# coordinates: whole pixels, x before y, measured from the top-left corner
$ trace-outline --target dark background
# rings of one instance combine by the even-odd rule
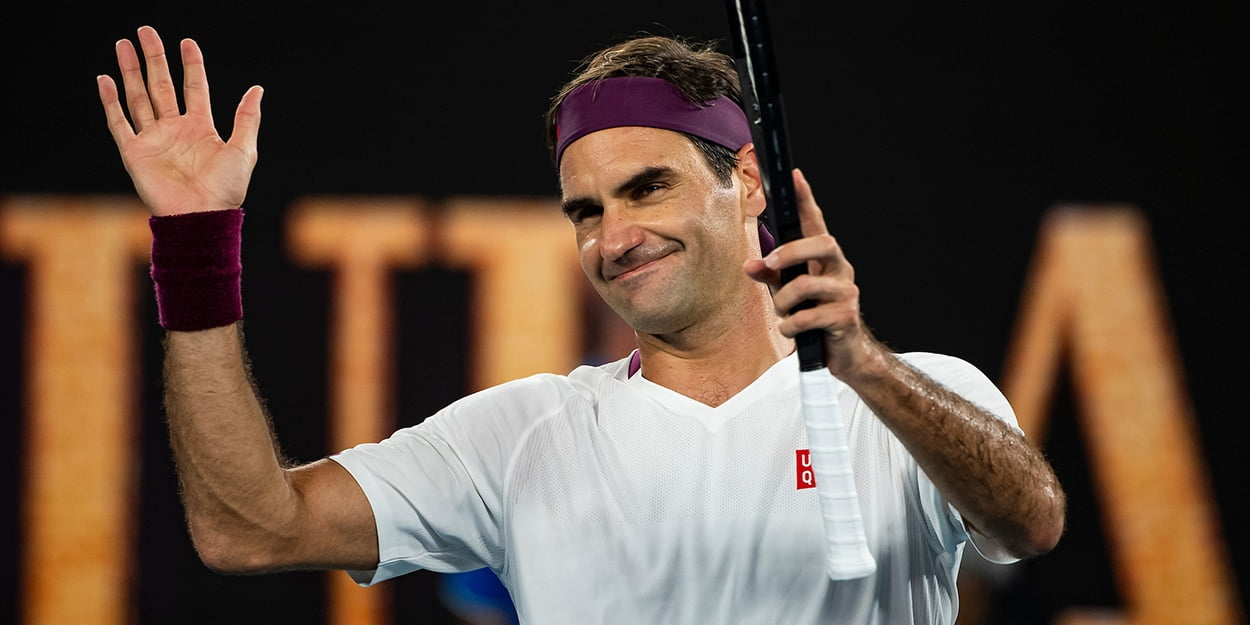
[[[803,167],[858,274],[865,317],[880,337],[896,349],[947,352],[965,357],[998,381],[1017,311],[1021,287],[1043,215],[1058,203],[1133,203],[1147,217],[1188,389],[1244,605],[1250,553],[1245,506],[1243,374],[1236,359],[1246,352],[1246,246],[1240,218],[1247,208],[1245,100],[1238,94],[1246,76],[1246,23],[1230,3],[1053,2],[770,3],[796,166]],[[194,36],[205,52],[219,129],[227,136],[237,98],[253,83],[265,86],[259,162],[249,195],[246,288],[249,348],[286,452],[307,461],[323,454],[323,395],[306,390],[324,388],[327,275],[293,266],[284,254],[283,213],[299,197],[318,194],[554,195],[556,181],[542,142],[542,118],[548,99],[582,55],[639,31],[721,40],[727,32],[722,3],[640,1],[604,5],[574,2],[393,4],[128,3],[125,8],[26,2],[4,10],[0,134],[0,194],[133,194],[105,125],[93,77],[116,71],[112,44],[145,23],[156,27],[172,52],[181,37]],[[212,575],[196,561],[185,536],[155,394],[159,328],[144,324],[144,457],[135,617],[139,622],[320,622],[320,573],[239,579]],[[1015,568],[997,596],[997,623],[1044,623],[1063,607],[1119,605],[1068,389],[1060,389],[1047,449],[1070,495],[1069,534],[1053,555]],[[415,422],[463,392],[467,275],[432,268],[398,276],[400,411],[405,424]],[[0,579],[16,578],[20,538],[16,525],[21,454],[25,269],[6,260],[0,268],[0,500]],[[432,574],[418,573],[394,582],[398,621],[441,622]],[[16,584],[0,583],[0,622],[17,613]],[[416,333],[412,318],[439,324],[437,336]],[[154,306],[142,296],[144,320],[155,320]]]

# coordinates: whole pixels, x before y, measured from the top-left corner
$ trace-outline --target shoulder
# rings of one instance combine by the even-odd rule
[[[512,412],[541,414],[563,403],[569,396],[577,393],[577,387],[567,376],[547,373],[540,373],[504,383],[470,394],[451,404],[442,412],[458,413],[500,410]]]
[[[955,379],[969,377],[987,381],[989,380],[976,366],[965,360],[955,356],[930,352],[902,352],[895,355],[913,367],[922,371],[935,379],[940,376]]]
[[[620,359],[596,365],[583,365],[576,368],[569,374],[568,379],[573,384],[588,388],[593,388],[609,380],[622,381],[627,380],[630,374],[631,362],[634,357],[636,350],[629,355]]]
[[[432,427],[483,427],[522,430],[548,417],[567,412],[572,406],[594,404],[603,384],[616,383],[629,362],[625,359],[597,366],[581,365],[566,375],[540,373],[504,383],[471,394],[453,403],[426,421]]]
[[[929,352],[905,352],[895,354],[901,360],[945,386],[956,387],[994,386],[993,382],[976,366],[965,360],[955,356]]]
[[[903,361],[921,372],[944,387],[987,410],[1013,426],[1016,426],[1016,417],[1006,397],[993,381],[981,370],[970,362],[955,356],[928,352],[906,352],[895,354]]]

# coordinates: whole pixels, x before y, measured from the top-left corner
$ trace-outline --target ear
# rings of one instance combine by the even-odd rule
[[[763,213],[766,206],[766,200],[756,152],[753,143],[747,143],[737,153],[738,161],[737,174],[742,185],[742,199],[744,210],[747,216],[758,218]]]

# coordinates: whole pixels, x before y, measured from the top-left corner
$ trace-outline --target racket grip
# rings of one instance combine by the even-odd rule
[[[807,432],[810,454],[827,540],[827,570],[832,580],[848,580],[867,576],[876,571],[876,562],[868,546],[855,484],[846,428],[839,404],[834,379],[825,368],[800,372],[800,391],[804,424]]]

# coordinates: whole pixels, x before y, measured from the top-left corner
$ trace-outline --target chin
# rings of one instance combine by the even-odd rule
[[[624,307],[612,306],[619,316],[631,327],[638,332],[655,335],[662,335],[680,331],[690,325],[688,311],[684,310],[676,311],[672,305],[660,305],[658,306],[632,306]]]
[[[681,331],[697,320],[699,303],[690,298],[691,288],[688,284],[654,280],[643,288],[610,291],[605,289],[599,292],[611,308],[631,327],[638,332],[659,335]]]

